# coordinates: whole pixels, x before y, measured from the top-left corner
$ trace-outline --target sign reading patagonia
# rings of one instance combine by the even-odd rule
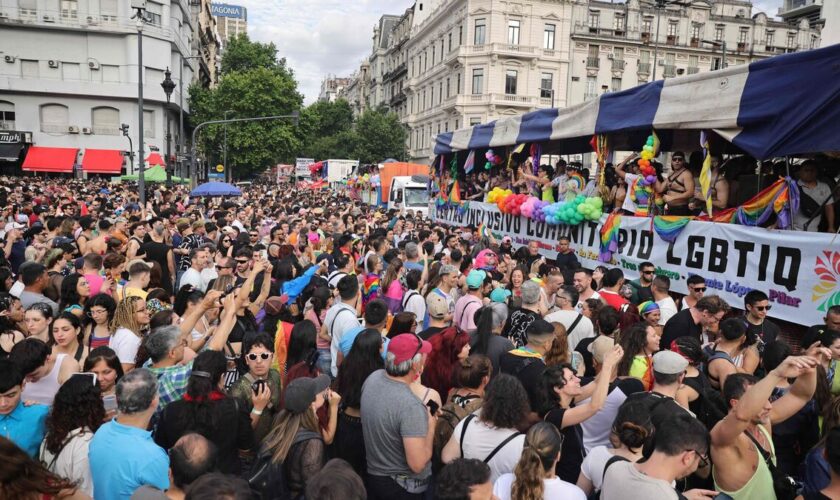
[[[628,279],[638,278],[638,264],[649,261],[655,264],[657,274],[668,276],[671,281],[671,290],[687,294],[686,280],[694,273],[705,278],[708,294],[717,294],[733,306],[743,309],[743,296],[753,288],[766,292],[772,305],[771,316],[807,326],[820,323],[828,307],[840,303],[840,244],[834,243],[832,234],[773,230],[730,224],[690,221],[672,244],[663,241],[652,228],[650,218],[622,216],[619,240],[619,250],[608,264],[598,261],[601,222],[585,222],[577,226],[551,225],[520,216],[501,213],[494,204],[471,202],[466,210],[444,207],[432,211],[434,220],[458,226],[483,224],[498,238],[505,235],[511,236],[516,247],[536,241],[545,257],[556,257],[558,241],[561,236],[569,236],[572,246],[583,266],[591,269],[599,265],[622,268]]]

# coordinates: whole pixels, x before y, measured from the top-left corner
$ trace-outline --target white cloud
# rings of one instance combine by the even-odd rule
[[[317,99],[322,79],[328,74],[346,76],[358,68],[361,61],[371,53],[373,28],[383,14],[400,15],[412,4],[414,0],[359,0],[355,2],[332,0],[231,0],[230,3],[241,5],[248,9],[248,32],[252,40],[275,43],[280,57],[286,57],[289,66],[293,69],[307,105]]]

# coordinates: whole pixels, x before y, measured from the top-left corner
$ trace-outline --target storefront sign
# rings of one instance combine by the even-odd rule
[[[691,221],[682,231],[673,245],[663,241],[652,228],[650,218],[622,217],[620,233],[620,249],[608,264],[598,261],[601,222],[585,222],[578,226],[550,225],[524,217],[501,213],[495,205],[471,202],[468,209],[460,212],[454,208],[444,208],[431,211],[435,220],[456,226],[479,225],[484,223],[497,239],[509,234],[517,248],[536,240],[543,255],[553,259],[557,254],[558,238],[568,236],[581,264],[590,270],[596,266],[621,267],[628,279],[638,278],[638,265],[646,260],[655,263],[657,274],[669,276],[672,291],[687,293],[686,281],[693,273],[705,277],[708,294],[717,294],[734,307],[743,309],[743,296],[753,288],[766,292],[772,305],[770,316],[808,326],[820,323],[828,307],[840,303],[840,245],[831,234],[773,230],[730,224]]]
[[[242,19],[246,19],[245,8],[235,5],[211,3],[211,15],[215,16]]]

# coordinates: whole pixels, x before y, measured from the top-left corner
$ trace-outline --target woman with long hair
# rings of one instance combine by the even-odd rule
[[[3,265],[0,269],[0,292],[4,293],[8,293],[13,285],[15,280],[14,275],[10,268]]]
[[[596,446],[590,450],[583,462],[577,482],[577,486],[587,495],[600,490],[607,465],[617,461],[626,461],[635,462],[642,458],[642,450],[644,445],[653,434],[653,427],[650,416],[650,408],[643,400],[627,401],[620,406],[612,427],[609,439],[611,446]]]
[[[287,384],[292,380],[301,376],[308,377],[312,377],[317,376],[320,372],[317,366],[318,351],[316,345],[317,330],[314,323],[308,320],[304,320],[295,324],[293,328],[290,336],[287,354],[284,379]]]
[[[97,378],[94,374],[83,373],[71,376],[58,390],[46,421],[46,435],[41,447],[40,458],[42,463],[47,465],[49,470],[78,484],[80,491],[92,496],[93,486],[91,472],[88,463],[88,447],[95,432],[103,422],[106,415],[99,387],[96,383]]]
[[[110,348],[106,346],[102,346],[91,350],[84,363],[83,371],[93,373],[97,375],[97,380],[106,413],[106,420],[115,416],[117,407],[115,391],[116,385],[124,374],[123,368],[115,352]]]
[[[483,404],[479,412],[471,414],[460,421],[453,431],[450,439],[441,452],[441,458],[444,463],[449,463],[458,458],[473,458],[485,461],[491,452],[499,448],[491,459],[487,463],[491,470],[491,480],[493,481],[503,474],[513,472],[524,443],[524,436],[518,431],[518,427],[527,424],[530,409],[527,393],[519,380],[511,375],[501,373],[489,383],[485,392]]]
[[[0,316],[0,358],[4,358],[9,355],[14,345],[26,338],[26,329],[22,332],[16,322],[10,318],[11,312],[10,307],[14,307],[15,302],[19,307],[21,302],[13,296],[4,292],[0,292],[0,311],[10,311],[4,316]],[[49,336],[42,338],[48,329],[49,321],[44,319],[45,324],[35,331],[42,333],[37,337],[46,342]],[[49,310],[49,313],[43,313],[51,316],[52,310],[50,306],[46,304],[34,304]]]
[[[454,378],[459,362],[468,357],[470,352],[469,335],[465,332],[456,327],[450,327],[433,336],[429,340],[433,350],[429,353],[421,379],[424,384],[438,392],[442,399],[448,399],[449,393],[454,384]]]
[[[81,491],[77,484],[51,471],[20,448],[15,443],[3,436],[0,436],[0,454],[3,458],[0,462],[0,498],[8,499],[31,500],[59,499],[64,500],[89,500],[90,496]]]
[[[123,299],[117,306],[111,326],[113,333],[109,345],[117,354],[125,372],[132,370],[135,366],[137,353],[144,337],[145,332],[150,322],[150,315],[145,302],[142,298],[135,296],[130,296]]]
[[[510,281],[508,284],[507,289],[511,291],[514,299],[521,297],[521,287],[527,278],[528,280],[529,271],[525,267],[517,266],[511,272],[510,277]]]
[[[805,473],[802,478],[805,493],[806,492],[816,492],[822,490],[830,483],[831,479],[830,467],[826,459],[826,449],[828,436],[832,430],[840,428],[840,397],[834,397],[823,410],[821,415],[823,419],[821,437],[811,450],[806,455],[803,469]]]
[[[38,338],[46,343],[50,343],[50,327],[53,317],[53,309],[49,304],[43,303],[36,303],[29,306],[24,314],[25,333],[27,338],[30,337]]]
[[[572,360],[572,353],[570,352],[564,324],[557,322],[552,323],[554,330],[555,339],[550,350],[545,355],[544,359],[546,366],[553,366],[563,363],[570,364]]]
[[[521,455],[513,472],[501,475],[494,483],[493,493],[502,500],[579,499],[586,498],[578,487],[557,477],[554,470],[561,457],[561,450],[564,438],[554,426],[546,422],[537,422],[526,434]]]
[[[330,378],[326,375],[320,375],[315,378],[300,378],[293,381],[287,386],[284,402],[284,408],[275,418],[272,430],[265,439],[259,452],[259,457],[270,457],[272,463],[276,465],[282,464],[282,469],[276,467],[278,473],[284,474],[292,498],[297,498],[305,489],[307,480],[316,474],[324,465],[326,453],[325,444],[319,431],[316,413],[328,400],[337,403],[339,398],[329,390]]]
[[[621,333],[620,344],[623,350],[623,357],[618,366],[618,376],[631,376],[641,380],[647,392],[653,386],[652,360],[653,354],[659,351],[660,333],[647,323],[637,323]]]
[[[487,356],[493,367],[492,377],[499,373],[499,362],[502,355],[514,349],[512,342],[501,334],[508,315],[509,310],[506,304],[499,302],[493,302],[478,309],[475,318],[476,330],[470,333],[470,353]]]
[[[582,302],[582,308],[581,313],[586,317],[590,319],[593,323],[593,328],[596,319],[597,319],[601,309],[607,305],[600,299],[594,298],[590,298]],[[598,334],[597,328],[595,331],[596,335]]]
[[[90,296],[90,287],[86,279],[82,274],[74,273],[64,278],[61,288],[61,300],[59,304],[59,310],[65,312],[70,312],[80,317],[83,316],[84,306],[86,301]]]
[[[85,309],[85,315],[90,319],[85,326],[85,342],[91,350],[104,346],[108,346],[112,333],[110,326],[116,310],[117,305],[113,298],[106,294],[98,294],[93,296],[86,302]]]
[[[371,373],[384,367],[382,354],[383,340],[379,331],[375,329],[366,329],[356,337],[347,356],[339,366],[338,375],[333,386],[342,397],[334,441],[335,456],[346,460],[362,478],[366,476],[366,458],[360,413],[360,403],[363,383]]]
[[[316,347],[318,351],[318,362],[319,370],[323,373],[328,373],[331,365],[331,354],[330,349],[331,339],[327,330],[324,326],[323,322],[327,311],[333,302],[333,296],[328,286],[319,286],[313,290],[312,295],[304,308],[304,319],[311,321],[315,326],[318,333],[316,340]]]
[[[158,445],[169,451],[183,434],[194,432],[202,435],[216,445],[218,450],[217,465],[219,471],[228,474],[237,474],[241,473],[240,455],[248,452],[254,445],[253,431],[247,408],[234,398],[228,396],[220,390],[222,379],[227,367],[225,356],[219,351],[206,350],[202,352],[195,358],[184,398],[167,405],[161,413],[154,439]]]
[[[394,315],[389,328],[387,335],[389,339],[393,338],[398,335],[406,333],[415,333],[418,323],[415,313],[404,311],[403,312],[399,312]]]
[[[7,293],[0,292],[0,326],[4,330],[15,330],[23,332],[25,329],[25,313],[19,298]]]
[[[395,256],[388,264],[388,266],[384,272],[381,282],[381,288],[384,292],[382,297],[388,305],[389,311],[393,314],[399,312],[401,305],[402,299],[405,293],[405,289],[401,282],[401,279],[404,273],[403,261]]]
[[[372,253],[367,257],[365,266],[368,271],[365,275],[362,290],[363,307],[373,300],[379,298],[383,291],[381,287],[381,277],[384,267],[384,261],[378,254]]]
[[[52,347],[52,355],[56,356],[60,354],[65,354],[75,359],[80,365],[84,365],[84,360],[87,356],[89,351],[88,347],[84,343],[84,333],[81,321],[76,315],[68,312],[62,312],[57,318],[53,320],[50,332],[50,341],[49,343]]]
[[[61,300],[61,287],[64,277],[63,273],[66,263],[63,250],[59,248],[55,248],[48,251],[43,259],[43,263],[47,270],[49,280],[47,285],[41,292],[51,300],[57,303]]]
[[[564,435],[563,454],[556,468],[558,476],[566,482],[576,482],[583,459],[583,448],[581,423],[595,415],[604,406],[609,390],[609,384],[614,375],[613,371],[623,354],[621,347],[615,346],[604,356],[603,367],[593,383],[581,388],[580,379],[570,364],[561,364],[546,368],[539,386],[537,412],[544,420],[552,424]],[[588,398],[590,402],[580,403]]]

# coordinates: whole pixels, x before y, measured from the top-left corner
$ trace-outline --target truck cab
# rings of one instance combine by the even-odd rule
[[[388,209],[395,209],[402,212],[410,210],[423,213],[424,217],[428,216],[429,204],[428,177],[421,175],[415,175],[413,176],[402,176],[394,177],[391,182],[388,204]]]

